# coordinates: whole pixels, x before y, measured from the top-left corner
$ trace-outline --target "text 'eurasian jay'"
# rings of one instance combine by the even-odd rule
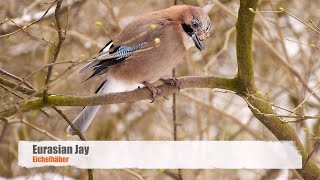
[[[108,42],[95,59],[98,60],[90,63],[80,70],[80,74],[92,70],[93,74],[86,80],[105,73],[106,77],[97,90],[97,94],[105,93],[129,91],[137,88],[142,85],[146,86],[152,93],[153,100],[156,96],[159,90],[150,83],[160,80],[165,83],[169,83],[179,85],[176,79],[163,79],[179,62],[183,60],[187,50],[195,45],[199,50],[204,50],[205,46],[204,42],[209,36],[211,29],[211,23],[209,17],[201,8],[185,5],[175,6],[148,14],[140,17],[127,25],[112,41]],[[86,106],[83,110],[73,121],[74,124],[82,133],[88,129],[95,115],[101,106]],[[68,133],[74,135],[75,131],[70,126],[66,129]]]

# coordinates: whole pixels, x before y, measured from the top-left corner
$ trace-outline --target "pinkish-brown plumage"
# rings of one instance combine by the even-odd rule
[[[184,37],[185,33],[181,25],[182,23],[191,22],[193,16],[199,17],[204,19],[208,18],[206,14],[201,8],[184,5],[179,6],[173,6],[173,7],[148,14],[141,17],[127,25],[123,30],[113,41],[116,46],[129,41],[128,46],[143,42],[147,42],[147,47],[154,46],[154,38],[160,38],[160,44],[156,47],[146,52],[136,53],[134,54],[122,63],[110,67],[108,74],[109,75],[121,81],[125,81],[129,83],[136,82],[153,82],[167,74],[182,60],[186,53],[187,49],[184,45]],[[156,30],[150,31],[149,28],[150,24],[158,26]],[[146,35],[136,39],[132,37],[137,37],[143,33]]]
[[[204,50],[204,40],[208,37],[211,30],[211,25],[209,17],[201,8],[185,5],[180,5],[158,11],[139,17],[130,23],[111,41],[101,50],[97,58],[101,62],[93,62],[89,64],[79,72],[83,73],[93,68],[94,73],[88,79],[102,74],[106,74],[106,81],[102,83],[96,93],[106,93],[132,90],[144,83],[150,90],[151,83],[158,80],[170,72],[178,63],[182,61],[188,49],[195,45],[199,50]],[[93,106],[87,107],[78,115],[74,121],[75,126],[83,133],[89,126],[100,106]],[[69,126],[67,132],[74,135],[74,132]],[[160,43],[155,43],[156,37]],[[157,27],[151,31],[150,27]]]

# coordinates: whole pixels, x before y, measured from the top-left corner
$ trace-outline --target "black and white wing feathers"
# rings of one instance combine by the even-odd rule
[[[89,71],[89,70],[93,70],[93,72],[85,81],[97,76],[100,75],[107,73],[108,69],[108,67],[122,62],[132,55],[132,53],[136,51],[145,47],[146,42],[141,43],[135,46],[129,46],[123,45],[118,47],[114,47],[113,43],[114,42],[110,41],[99,51],[99,57],[98,55],[95,59],[98,61],[91,62],[79,71],[79,73],[85,73]]]

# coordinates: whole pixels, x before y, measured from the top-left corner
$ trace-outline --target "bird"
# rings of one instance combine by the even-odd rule
[[[200,7],[185,5],[176,5],[171,7],[140,16],[124,27],[121,32],[117,35],[103,47],[93,61],[84,66],[78,73],[86,73],[90,71],[93,73],[86,80],[86,81],[100,75],[105,75],[104,79],[95,92],[97,94],[102,94],[120,92],[133,90],[144,86],[151,91],[152,102],[161,91],[151,83],[159,80],[164,83],[167,83],[179,87],[180,83],[178,79],[174,78],[163,78],[172,71],[178,63],[182,61],[188,49],[194,46],[201,51],[205,50],[205,41],[210,35],[212,25],[208,14]],[[86,106],[78,116],[73,121],[74,126],[83,134],[88,128],[93,120],[101,105],[95,106]],[[73,135],[77,134],[74,129],[68,126],[67,133]]]

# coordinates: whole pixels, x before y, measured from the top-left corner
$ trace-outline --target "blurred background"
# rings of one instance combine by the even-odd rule
[[[260,0],[258,9],[265,12],[257,12],[255,20],[255,34],[253,42],[253,55],[255,67],[255,77],[257,86],[263,93],[267,93],[272,103],[286,110],[275,108],[279,114],[288,115],[287,110],[293,110],[302,102],[296,112],[300,115],[318,116],[320,108],[319,90],[320,74],[319,47],[320,0],[299,1],[295,0]],[[49,10],[45,18],[16,33],[11,33],[32,22],[34,17],[38,20],[53,2],[43,0],[1,0],[0,5],[0,68],[22,78],[28,77],[27,81],[38,90],[44,86],[47,68],[39,69],[51,62],[54,49],[53,43],[57,43],[57,34],[54,16],[54,6]],[[235,94],[221,90],[209,89],[186,89],[177,94],[176,118],[179,124],[177,131],[178,140],[258,140],[275,141],[275,137],[252,114],[244,100]],[[64,0],[62,6],[61,24],[63,29],[67,29],[67,35],[57,61],[77,61],[86,59],[94,55],[127,24],[139,15],[169,7],[175,4],[173,0],[146,1],[141,0]],[[43,108],[42,112],[38,110],[25,113],[18,113],[7,123],[0,121],[0,175],[0,179],[19,177],[23,179],[35,175],[41,179],[66,178],[87,179],[87,171],[71,167],[48,167],[28,169],[19,167],[17,163],[17,148],[19,140],[41,141],[46,140],[78,140],[78,137],[69,137],[65,131],[67,124],[61,116],[51,108]],[[100,110],[91,126],[85,134],[86,140],[173,140],[172,95],[169,99],[157,98],[153,104],[148,100],[131,103],[107,105]],[[177,76],[203,76],[210,75],[233,78],[237,73],[235,34],[235,24],[239,4],[239,0],[178,0],[178,4],[201,5],[208,13],[212,22],[212,35],[206,42],[206,51],[200,52],[195,48],[190,49],[184,61],[176,69]],[[54,66],[52,77],[53,81],[48,93],[74,95],[92,95],[103,77],[99,77],[82,84],[89,74],[80,75],[76,73],[84,64],[66,63]],[[295,170],[229,170],[214,169],[210,170],[182,170],[183,179],[289,179],[300,178]],[[94,178],[99,179],[146,179],[163,180],[178,179],[177,170],[158,169],[152,170],[125,169],[121,170],[94,170]],[[310,154],[320,136],[320,119],[314,118],[292,124]],[[20,94],[24,100],[0,86],[0,111],[24,101],[31,100],[35,98]],[[59,107],[71,120],[81,111],[82,107]],[[278,11],[280,7],[312,26],[314,30],[287,14],[268,11]],[[316,151],[312,159],[320,165],[319,151]],[[14,81],[6,76],[0,74],[0,77]],[[11,17],[13,21],[5,20]]]

